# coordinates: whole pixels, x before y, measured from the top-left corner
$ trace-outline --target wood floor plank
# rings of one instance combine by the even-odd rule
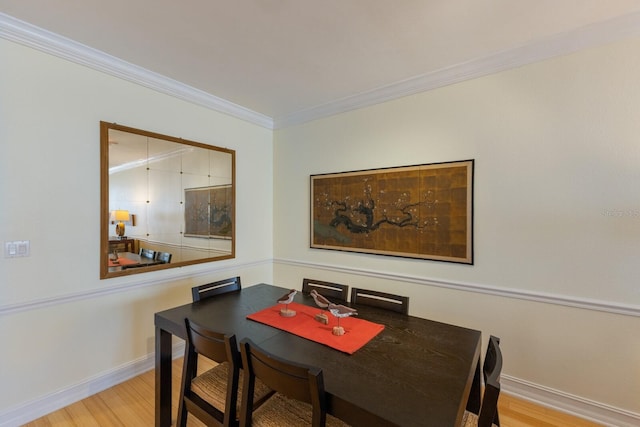
[[[149,384],[144,380],[142,376],[138,376],[130,380],[125,383],[130,389],[132,394],[135,394],[141,400],[145,402],[145,406],[153,408],[155,404],[155,396],[149,393]]]
[[[515,398],[503,392],[499,398],[499,402],[498,406],[499,410],[501,425],[503,427],[563,427],[567,426],[576,427],[602,427],[602,425],[564,413],[557,411],[535,404],[531,402]]]
[[[150,422],[151,423],[146,425],[152,425],[154,422],[155,413],[154,409],[155,401],[154,395],[146,392],[146,398],[135,389],[135,387],[131,386],[131,381],[124,382],[116,390],[122,399],[127,402],[135,402],[134,409],[139,416]]]
[[[50,427],[51,425],[46,416],[41,418],[40,418],[28,424],[27,425],[31,427]]]
[[[141,403],[132,400],[129,396],[124,396],[117,392],[115,388],[110,388],[100,393],[100,396],[108,407],[122,424],[128,427],[147,426],[153,425],[154,421],[153,417],[147,417],[140,411]]]
[[[64,408],[63,410],[57,411],[48,415],[47,418],[51,426],[57,427],[60,426],[71,427],[76,425],[68,412]]]
[[[82,400],[85,405],[96,421],[100,426],[117,427],[123,427],[125,426],[102,398],[102,392]]]
[[[85,405],[84,401],[80,401],[68,406],[64,408],[68,414],[70,419],[72,419],[75,425],[83,427],[101,427],[97,420],[94,417],[90,409]]]

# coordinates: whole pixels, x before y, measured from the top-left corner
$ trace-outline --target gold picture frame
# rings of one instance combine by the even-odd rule
[[[469,264],[473,264],[473,185],[474,159],[468,160],[314,175],[310,176],[311,194],[311,248],[336,250]]]

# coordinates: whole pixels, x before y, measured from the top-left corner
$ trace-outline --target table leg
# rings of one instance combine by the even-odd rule
[[[167,427],[171,426],[172,368],[172,334],[160,328],[156,327],[155,338],[155,423],[156,427]]]
[[[478,358],[476,363],[476,367],[474,377],[470,391],[469,396],[467,403],[467,410],[475,414],[479,414],[481,403],[481,384],[480,377],[481,373],[480,369],[481,363],[480,359]]]

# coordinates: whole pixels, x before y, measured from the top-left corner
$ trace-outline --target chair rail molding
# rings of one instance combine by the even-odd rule
[[[224,266],[217,266],[213,268],[208,264],[203,264],[199,266],[192,266],[192,272],[188,274],[184,273],[185,268],[180,268],[170,274],[168,270],[162,270],[163,274],[160,278],[155,277],[138,279],[136,275],[134,280],[107,279],[119,282],[114,285],[91,290],[72,293],[47,298],[43,298],[11,304],[0,305],[0,316],[7,315],[57,305],[113,294],[120,293],[151,286],[166,284],[176,280],[180,280],[196,278],[210,275],[214,273],[226,273],[231,272],[233,275],[242,270],[272,264],[272,259],[265,259],[248,263],[236,264],[231,264]],[[152,275],[153,273],[141,275],[143,276]]]
[[[378,278],[388,280],[406,282],[470,292],[492,295],[509,298],[552,304],[629,316],[640,317],[640,306],[624,304],[620,303],[555,294],[478,284],[448,281],[408,275],[391,273],[380,271],[370,270],[316,263],[305,262],[285,259],[274,259],[274,264],[288,265],[298,267],[318,269],[347,274]]]

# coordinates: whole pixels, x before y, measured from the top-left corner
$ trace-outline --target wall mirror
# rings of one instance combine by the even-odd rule
[[[100,122],[101,153],[101,219],[100,274],[101,279],[226,259],[235,258],[235,151],[111,123]]]

